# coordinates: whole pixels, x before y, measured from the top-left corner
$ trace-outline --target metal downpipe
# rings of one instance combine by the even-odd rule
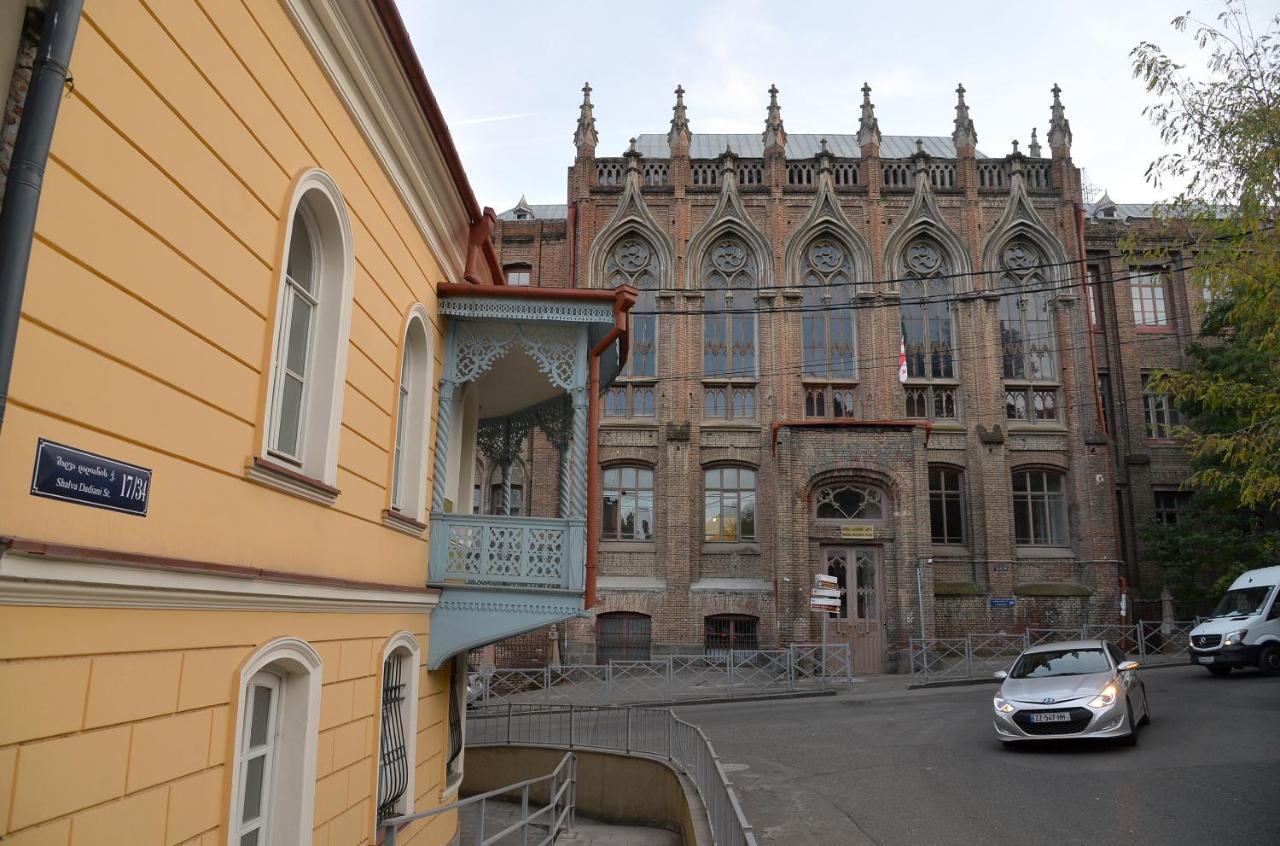
[[[40,41],[16,139],[0,215],[0,429],[3,423],[14,359],[19,319],[44,174],[64,87],[69,77],[68,69],[84,0],[49,0],[46,7]]]

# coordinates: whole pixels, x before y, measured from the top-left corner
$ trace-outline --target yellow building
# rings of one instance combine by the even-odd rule
[[[353,846],[376,841],[378,820],[447,804],[459,790],[466,648],[582,610],[589,358],[612,374],[625,341],[626,293],[594,292],[539,304],[536,296],[490,298],[525,323],[505,323],[477,292],[503,285],[488,238],[493,213],[479,208],[391,0],[87,0],[0,2],[0,85],[28,106],[15,138],[6,133],[2,161],[19,174],[24,144],[38,146],[38,111],[56,102],[42,186],[8,180],[1,237],[15,237],[24,202],[33,212],[22,257],[1,276],[16,328],[0,431],[0,837],[7,846],[197,844]],[[547,401],[559,391],[573,398],[573,436],[566,439],[565,520],[496,528],[469,511],[473,446],[484,417]],[[445,335],[497,319],[493,354],[465,374]],[[525,533],[524,563],[469,583],[486,571],[489,531]],[[456,813],[404,828],[399,843],[445,843],[455,836]],[[528,592],[551,587],[558,600],[510,615],[492,591]],[[447,521],[459,567],[442,546],[429,585],[428,526]],[[558,365],[543,356],[559,331],[573,350]],[[70,47],[70,81],[63,93],[55,46]],[[493,369],[492,360],[523,344],[528,356]],[[527,388],[539,371],[557,379],[551,391]],[[449,592],[468,600],[437,609]],[[452,626],[447,645],[431,637]]]

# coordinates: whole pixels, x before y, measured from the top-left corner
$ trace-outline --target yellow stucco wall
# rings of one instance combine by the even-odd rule
[[[434,284],[446,277],[365,139],[284,9],[276,1],[88,0],[73,55],[74,88],[61,107],[43,192],[18,341],[8,412],[0,439],[0,533],[66,543],[416,586],[426,583],[426,543],[385,527],[401,332],[412,303],[421,302],[436,321]],[[286,213],[292,180],[312,166],[330,173],[346,198],[355,247],[355,285],[334,505],[328,508],[245,480],[245,462],[255,455]],[[28,495],[36,438],[41,436],[154,469],[150,514],[143,520]],[[437,326],[434,374],[439,375],[441,344]]]
[[[226,844],[228,768],[237,716],[239,668],[259,647],[285,633],[308,641],[323,659],[313,843],[350,846],[373,841],[380,674],[384,650],[393,634],[408,630],[426,647],[426,616],[409,614],[349,614],[0,607],[0,832],[6,845]],[[420,666],[415,786],[416,808],[422,810],[440,804],[444,773],[448,672],[429,673]],[[439,843],[451,836],[457,821],[449,814],[408,842]]]
[[[62,103],[44,183],[0,448],[0,536],[421,588],[427,577],[427,541],[385,527],[402,329],[413,304],[422,302],[434,325],[434,383],[443,349],[433,286],[447,277],[350,113],[283,7],[275,0],[87,0],[71,63],[75,86]],[[314,840],[317,846],[356,846],[373,839],[381,657],[388,637],[409,630],[427,653],[427,614],[26,607],[0,605],[0,831],[7,846],[79,846],[83,844],[225,844],[230,795],[227,769],[238,704],[238,667],[263,644],[286,635],[308,641],[324,659]],[[310,167],[327,171],[344,195],[354,240],[355,283],[334,505],[322,505],[246,480],[245,465],[258,451],[268,355],[291,185]],[[153,469],[149,514],[144,519],[29,495],[32,462],[41,437]],[[422,670],[416,761],[417,809],[440,804],[447,737],[447,673]],[[410,833],[401,843],[445,843],[457,824],[450,815]],[[453,184],[441,184],[441,206],[457,205]],[[464,230],[438,234],[457,244]]]

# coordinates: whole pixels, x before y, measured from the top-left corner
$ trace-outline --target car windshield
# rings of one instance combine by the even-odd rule
[[[1081,648],[1023,653],[1013,667],[1010,677],[1016,679],[1033,679],[1110,672],[1110,665],[1102,650],[1097,648]]]
[[[1231,589],[1224,595],[1214,612],[1213,616],[1217,617],[1230,616],[1250,616],[1260,612],[1271,589],[1270,585]]]

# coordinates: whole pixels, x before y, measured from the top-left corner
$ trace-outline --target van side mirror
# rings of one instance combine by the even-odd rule
[[[1130,660],[1120,663],[1117,668],[1119,672],[1130,672],[1139,669],[1140,665],[1138,662]]]
[[[1007,678],[1008,674],[1005,670],[1000,670],[993,673],[994,677],[999,680],[1003,680]]]

